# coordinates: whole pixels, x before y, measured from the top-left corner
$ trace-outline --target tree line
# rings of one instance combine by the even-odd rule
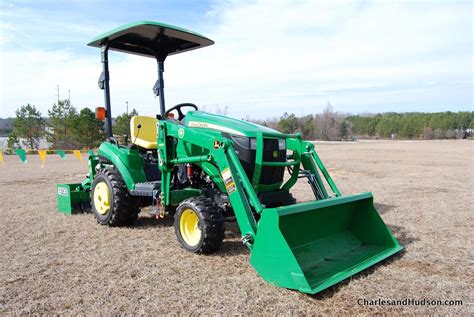
[[[37,149],[45,146],[40,141],[47,141],[49,149],[61,149],[65,150],[74,149],[90,149],[98,147],[106,137],[104,130],[104,122],[97,120],[93,111],[88,108],[84,108],[78,111],[67,99],[54,104],[47,112],[47,116],[43,116],[41,112],[33,105],[28,104],[17,109],[13,120],[11,132],[8,137],[8,148],[20,148],[22,144],[19,139],[23,139],[27,148],[32,149]],[[115,133],[119,136],[129,135],[130,131],[129,122],[132,116],[137,115],[137,111],[134,108],[129,114],[125,113],[115,118],[113,128]]]
[[[375,114],[354,115],[335,112],[329,103],[322,113],[298,117],[293,113],[284,113],[281,117],[264,120],[245,119],[273,128],[284,133],[290,133],[301,132],[304,139],[313,140],[348,140],[356,138],[427,139],[442,139],[463,138],[472,135],[474,127],[474,112],[403,113],[396,113],[392,112]],[[88,108],[84,108],[79,111],[66,99],[54,104],[44,117],[34,105],[27,104],[16,110],[8,140],[8,147],[13,148],[21,147],[20,139],[24,140],[28,148],[35,149],[45,146],[38,143],[42,140],[47,140],[49,149],[89,149],[97,147],[106,137],[104,130],[104,123],[96,119],[94,112]],[[134,109],[129,113],[124,113],[113,119],[113,127],[114,135],[123,143],[130,134],[129,120],[139,113]],[[227,107],[223,110],[219,108],[216,112],[225,114]]]
[[[304,139],[315,140],[345,140],[357,138],[381,138],[404,139],[449,139],[471,137],[474,129],[474,112],[464,112],[410,113],[397,113],[393,112],[373,114],[355,115],[339,113],[334,111],[330,104],[320,114],[308,115],[298,117],[293,113],[285,113],[278,118],[253,121],[285,133],[301,132]]]

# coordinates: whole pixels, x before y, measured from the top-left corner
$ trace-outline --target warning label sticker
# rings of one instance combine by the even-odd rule
[[[68,192],[67,188],[59,187],[58,190],[58,195],[64,196],[68,196]]]
[[[229,168],[227,168],[223,170],[221,174],[225,184],[227,191],[229,194],[233,193],[236,189],[235,183],[232,176],[231,172]]]

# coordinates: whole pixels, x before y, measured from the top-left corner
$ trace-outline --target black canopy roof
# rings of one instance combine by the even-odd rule
[[[197,33],[171,25],[157,22],[147,21],[140,21],[123,25],[108,32],[102,34],[94,38],[88,45],[95,47],[100,47],[105,44],[109,44],[109,49],[149,57],[165,57],[168,55],[176,54],[207,46],[214,44],[213,41]]]

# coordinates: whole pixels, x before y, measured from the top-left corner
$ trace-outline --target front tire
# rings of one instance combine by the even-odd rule
[[[124,226],[133,225],[138,216],[139,210],[140,212],[138,199],[130,195],[120,173],[115,167],[100,169],[94,178],[91,195],[92,209],[97,220],[101,225],[118,226]]]
[[[224,238],[224,216],[222,210],[208,198],[204,197],[193,197],[185,200],[180,203],[175,213],[174,224],[175,230],[179,243],[188,251],[195,253],[209,254],[217,251],[220,247]]]

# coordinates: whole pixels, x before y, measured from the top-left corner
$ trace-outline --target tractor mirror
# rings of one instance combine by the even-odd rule
[[[105,88],[105,74],[106,73],[102,72],[99,78],[98,83],[99,88],[102,90]]]
[[[156,95],[154,96],[159,96],[160,92],[160,80],[158,79],[155,83],[153,87],[153,93]]]
[[[101,121],[105,121],[106,115],[105,108],[103,107],[96,107],[95,111],[96,117],[97,120]]]

